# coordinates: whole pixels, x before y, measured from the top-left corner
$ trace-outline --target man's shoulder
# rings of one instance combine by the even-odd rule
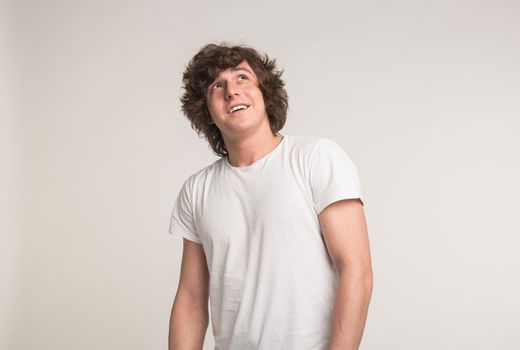
[[[293,149],[299,152],[312,153],[316,148],[323,144],[333,143],[335,142],[326,137],[310,135],[290,135],[290,142]]]
[[[193,186],[202,181],[216,172],[218,172],[222,164],[223,158],[219,158],[206,166],[190,173],[186,178],[185,183],[191,186]]]

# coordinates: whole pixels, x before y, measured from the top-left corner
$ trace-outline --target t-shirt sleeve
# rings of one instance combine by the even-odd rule
[[[174,204],[170,223],[169,232],[172,234],[178,234],[183,237],[198,244],[202,244],[195,227],[191,194],[192,192],[192,181],[191,177],[186,180],[181,188]]]
[[[310,178],[310,182],[314,205],[317,215],[331,203],[344,199],[348,199],[359,198],[363,206],[362,193],[360,183],[356,166],[351,159],[340,146],[330,139],[322,138],[317,142],[311,155]]]

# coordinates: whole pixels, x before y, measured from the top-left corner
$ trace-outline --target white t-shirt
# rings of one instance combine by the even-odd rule
[[[210,274],[210,312],[216,350],[325,350],[331,334],[332,314],[338,280],[323,239],[317,215],[329,204],[342,199],[361,198],[361,189],[356,167],[347,154],[333,141],[327,138],[285,135],[281,141],[272,151],[249,166],[233,167],[225,156],[195,173],[185,181],[175,202],[169,232],[203,245]]]

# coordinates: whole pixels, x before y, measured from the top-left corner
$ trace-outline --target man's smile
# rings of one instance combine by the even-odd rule
[[[250,107],[248,106],[250,105],[242,104],[238,104],[233,106],[228,110],[228,114],[231,114],[235,112],[240,110],[244,110]]]

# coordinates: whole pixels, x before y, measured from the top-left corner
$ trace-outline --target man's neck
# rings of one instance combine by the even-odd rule
[[[270,132],[267,136],[262,134],[255,134],[243,139],[238,139],[232,142],[227,142],[226,147],[228,151],[228,161],[232,166],[241,167],[249,166],[272,151],[283,139],[283,135],[274,135]]]

